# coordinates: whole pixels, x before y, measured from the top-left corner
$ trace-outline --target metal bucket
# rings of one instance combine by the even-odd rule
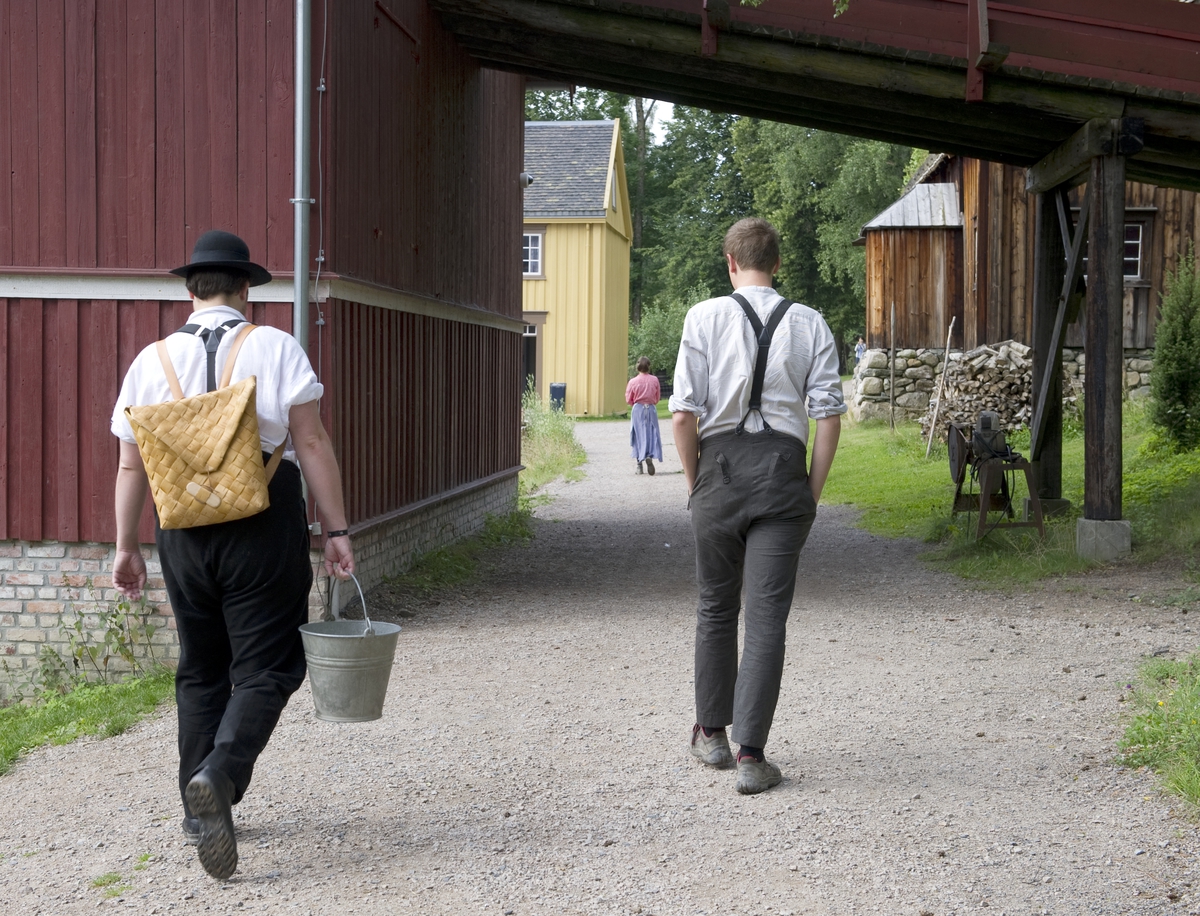
[[[369,621],[364,597],[363,602],[364,621],[337,619],[304,624],[300,628],[307,661],[311,690],[318,719],[338,722],[360,722],[381,718],[400,627],[391,623]],[[333,601],[336,616],[338,587],[335,579]],[[362,591],[356,578],[352,576],[361,596]]]

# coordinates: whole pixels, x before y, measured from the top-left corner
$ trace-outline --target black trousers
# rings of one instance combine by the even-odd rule
[[[233,522],[188,529],[155,531],[167,591],[173,608],[182,651],[175,680],[179,728],[179,778],[181,797],[192,776],[206,766],[228,775],[235,787],[234,802],[239,801],[249,785],[256,760],[265,747],[287,701],[303,681],[307,669],[298,627],[307,621],[308,596],[313,579],[306,514],[298,467],[283,460],[269,485],[270,507],[260,514]]]

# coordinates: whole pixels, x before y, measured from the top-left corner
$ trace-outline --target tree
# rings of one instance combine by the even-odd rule
[[[1187,253],[1180,258],[1176,270],[1165,278],[1166,293],[1162,300],[1155,336],[1155,356],[1151,377],[1151,394],[1150,417],[1152,422],[1160,427],[1177,449],[1185,451],[1200,447],[1200,284],[1193,248],[1190,244]]]

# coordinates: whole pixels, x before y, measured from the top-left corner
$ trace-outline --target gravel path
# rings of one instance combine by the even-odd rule
[[[692,550],[683,479],[671,449],[658,476],[633,476],[625,424],[596,422],[577,427],[590,458],[583,482],[555,484],[532,545],[494,554],[480,580],[405,619],[384,719],[375,723],[336,725],[315,720],[307,687],[293,699],[236,815],[242,863],[225,886],[206,877],[179,831],[172,709],[113,739],[38,750],[0,781],[0,896],[6,912],[67,914],[119,907],[133,913],[578,914],[1134,914],[1199,913],[1196,831],[1147,776],[1111,766],[1125,685],[1143,654],[1190,652],[1198,642],[1185,615],[1148,602],[1178,586],[1170,571],[1118,569],[1013,598],[975,591],[920,564],[915,543],[879,540],[852,526],[852,512],[822,507],[802,560],[782,698],[768,753],[786,774],[782,785],[759,797],[737,796],[732,774],[709,771],[685,755],[691,722]],[[92,885],[108,872],[122,876],[115,897]]]

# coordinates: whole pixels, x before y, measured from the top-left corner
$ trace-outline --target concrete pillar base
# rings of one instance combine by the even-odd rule
[[[1077,522],[1076,547],[1078,555],[1085,559],[1101,562],[1105,562],[1131,555],[1131,523],[1127,520],[1099,520],[1080,518]]]

